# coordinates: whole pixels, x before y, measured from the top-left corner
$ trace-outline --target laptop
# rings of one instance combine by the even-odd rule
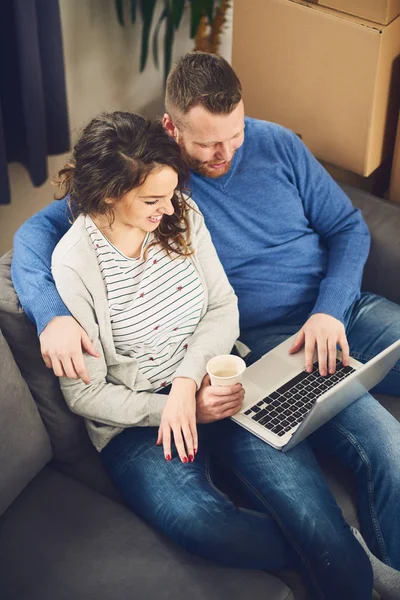
[[[400,358],[400,339],[365,364],[350,357],[349,366],[344,367],[341,361],[341,351],[337,352],[336,373],[322,377],[319,373],[315,354],[312,374],[304,370],[304,349],[295,354],[289,354],[289,350],[296,336],[292,336],[245,370],[242,383],[245,390],[245,396],[242,409],[230,418],[278,450],[287,451],[304,439],[329,420],[380,382]]]

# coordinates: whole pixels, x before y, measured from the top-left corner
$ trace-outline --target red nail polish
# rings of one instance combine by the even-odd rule
[[[196,455],[198,451],[197,449],[194,449],[194,455]]]
[[[188,459],[185,455],[183,458],[183,462],[186,463],[188,463]]]
[[[170,461],[171,460],[171,456],[168,454],[169,455],[165,455],[167,456],[165,457],[167,461]]]
[[[189,461],[192,462],[193,462],[194,458],[194,456],[193,455],[189,455]]]

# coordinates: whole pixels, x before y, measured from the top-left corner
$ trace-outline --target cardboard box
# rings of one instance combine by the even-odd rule
[[[381,24],[388,24],[400,14],[400,0],[310,0],[310,2],[328,7],[333,9],[369,20]]]
[[[280,123],[301,135],[304,142],[318,158],[360,175],[368,176],[393,152],[395,129],[399,100],[400,16],[385,27],[306,2],[286,0],[247,0],[234,3],[232,64],[242,82],[246,112],[250,116]]]
[[[392,167],[390,184],[389,195],[389,200],[400,203],[400,114],[399,116],[397,131],[396,143],[393,162]]]

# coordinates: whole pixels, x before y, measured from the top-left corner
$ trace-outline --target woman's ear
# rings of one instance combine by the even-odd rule
[[[171,117],[168,113],[165,113],[163,117],[163,125],[165,130],[169,136],[176,140],[177,136],[177,129],[173,122],[172,118]]]

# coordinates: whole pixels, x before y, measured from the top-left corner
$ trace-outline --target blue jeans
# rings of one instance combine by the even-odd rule
[[[157,428],[129,428],[113,439],[100,454],[103,464],[127,503],[142,518],[193,554],[229,566],[272,570],[301,568],[313,597],[323,600],[371,600],[372,572],[368,557],[350,531],[318,465],[314,453],[334,456],[353,470],[356,480],[359,515],[363,534],[372,550],[395,568],[400,569],[400,518],[398,504],[400,489],[400,425],[368,393],[358,400],[307,439],[287,453],[277,451],[228,419],[207,425],[198,425],[199,451],[193,463],[182,464],[174,451],[172,462],[165,462],[162,448],[155,446]],[[367,352],[375,352],[368,343],[357,346],[350,331],[367,332],[373,341],[380,340],[386,345],[377,329],[380,314],[384,312],[392,336],[393,323],[397,323],[397,337],[400,337],[400,307],[371,296],[363,296],[347,317],[350,348],[354,347],[360,360]],[[298,329],[280,327],[256,332],[246,331],[242,340],[253,349],[254,360]],[[235,474],[250,508],[237,507],[215,484],[212,471],[216,460]]]

